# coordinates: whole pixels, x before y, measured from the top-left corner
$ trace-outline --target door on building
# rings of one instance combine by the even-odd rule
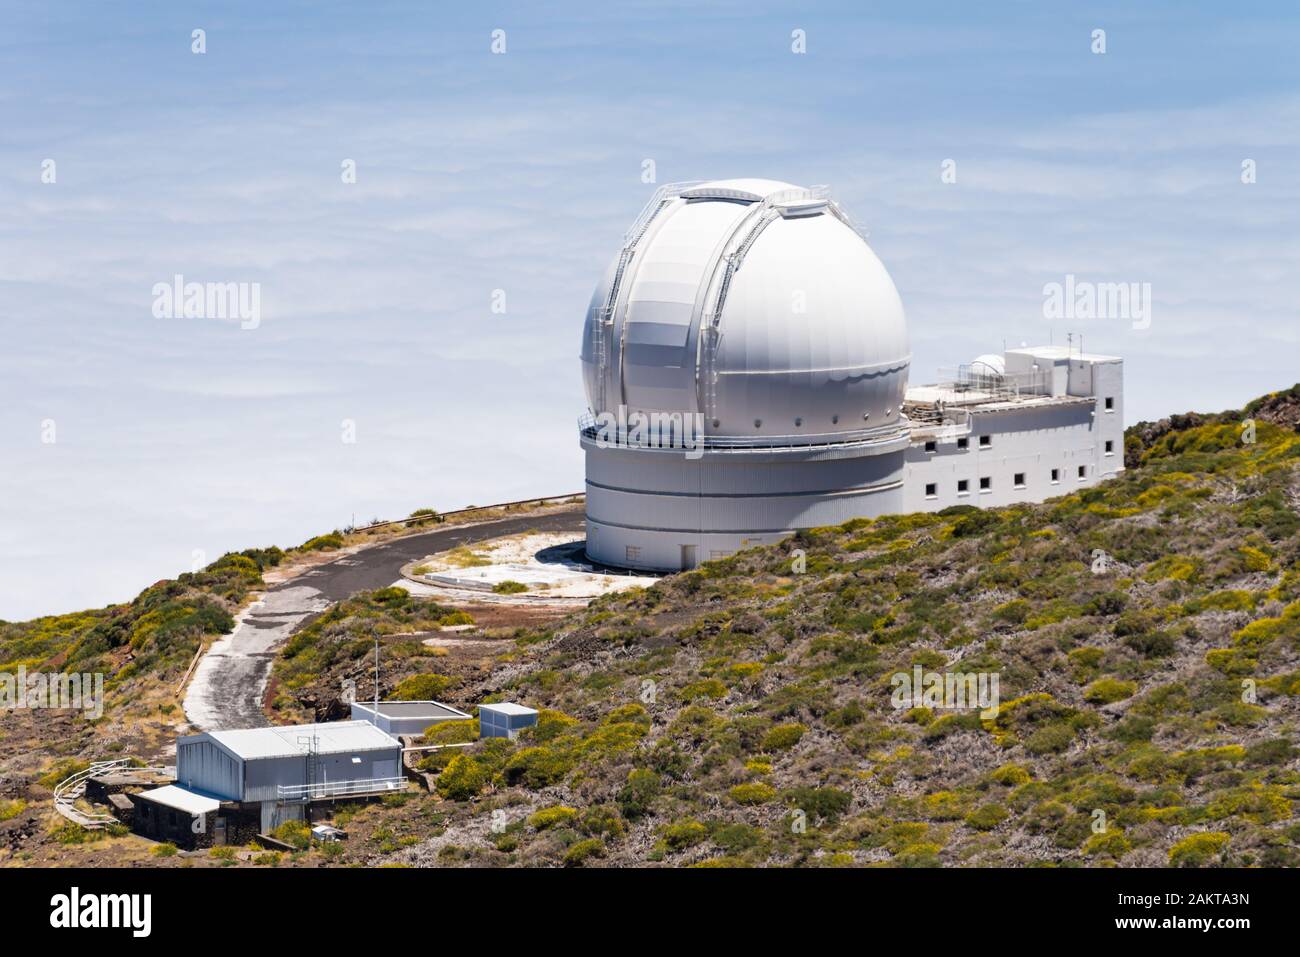
[[[681,570],[689,570],[697,567],[697,553],[695,545],[681,545]]]
[[[218,816],[215,820],[214,827],[214,836],[213,838],[215,846],[224,846],[227,840],[226,829],[226,818]]]

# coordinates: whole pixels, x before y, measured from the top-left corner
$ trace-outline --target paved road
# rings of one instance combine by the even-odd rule
[[[258,727],[270,724],[261,708],[277,648],[312,616],[359,591],[386,587],[400,580],[400,569],[408,563],[458,545],[529,531],[584,533],[582,510],[525,516],[469,526],[447,527],[378,544],[313,569],[296,578],[268,589],[263,599],[247,608],[230,634],[216,641],[198,664],[183,705],[188,721],[202,731]]]

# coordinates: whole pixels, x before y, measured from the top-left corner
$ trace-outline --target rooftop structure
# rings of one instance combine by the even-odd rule
[[[514,738],[520,731],[537,723],[539,712],[534,709],[510,702],[483,704],[479,706],[480,738],[499,737]]]
[[[377,714],[374,704],[354,702],[351,707],[353,719],[358,719],[374,726],[390,736],[419,736],[430,726],[446,721],[473,720],[472,716],[453,707],[434,701],[380,701]]]

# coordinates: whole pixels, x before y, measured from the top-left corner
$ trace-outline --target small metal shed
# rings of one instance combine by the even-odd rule
[[[400,742],[365,720],[210,732],[177,739],[177,784],[224,800],[262,804],[263,829],[268,831],[286,819],[301,818],[301,806],[311,801],[372,795],[403,789]]]
[[[538,718],[538,711],[515,703],[504,702],[479,705],[480,738],[499,737],[514,738],[520,730],[535,725]]]
[[[450,706],[434,701],[381,701],[378,706],[378,713],[372,703],[353,702],[352,707],[352,718],[370,722],[383,731],[394,736],[420,736],[429,726],[446,721],[472,720],[472,716]]]

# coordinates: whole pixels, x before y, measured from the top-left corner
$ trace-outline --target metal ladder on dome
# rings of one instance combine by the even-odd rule
[[[759,202],[738,222],[729,239],[742,238],[729,249],[725,249],[719,261],[722,271],[717,280],[717,292],[713,300],[713,307],[702,317],[704,362],[704,409],[707,420],[715,419],[718,375],[715,365],[721,336],[720,321],[732,279],[742,264],[747,253],[763,230],[781,214],[776,204],[786,198],[786,193],[777,193]]]
[[[592,353],[597,367],[596,396],[597,413],[606,411],[606,392],[608,367],[612,345],[613,317],[620,293],[624,274],[635,253],[637,245],[660,212],[686,189],[698,185],[698,181],[664,184],[657,189],[625,234],[615,271],[604,305],[600,309],[592,326]]]

